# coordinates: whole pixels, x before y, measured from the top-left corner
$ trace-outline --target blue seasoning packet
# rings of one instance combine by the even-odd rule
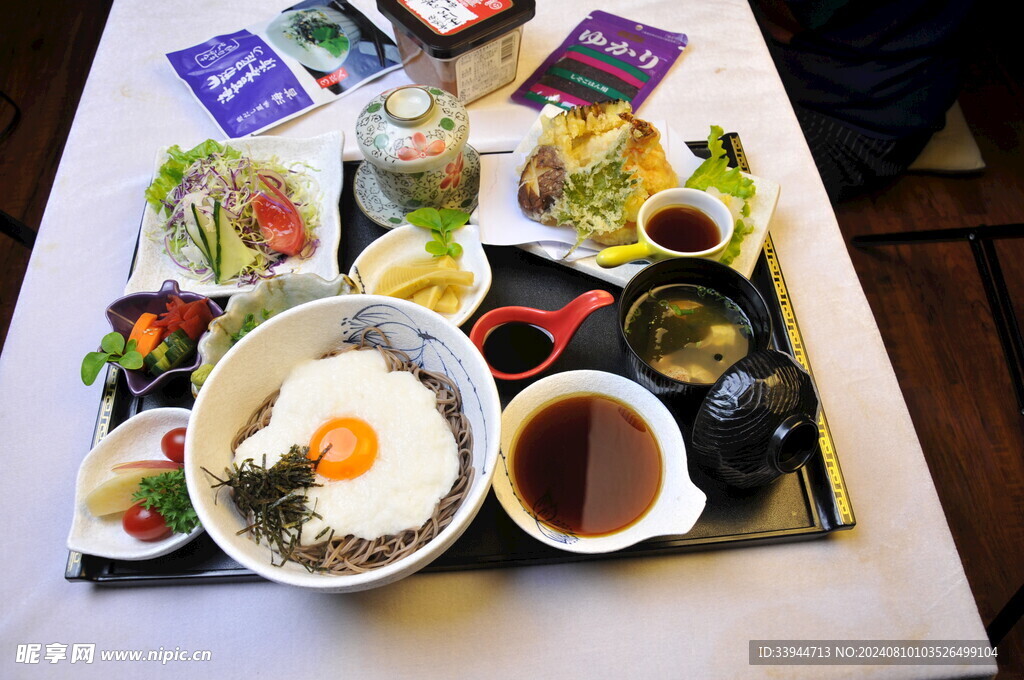
[[[196,45],[166,55],[172,67],[227,136],[234,138],[258,133],[318,106],[332,102],[364,83],[401,66],[401,62],[396,45],[359,12],[342,0],[306,0],[249,29],[214,37]]]
[[[511,95],[514,101],[539,109],[549,103],[565,108],[618,99],[629,101],[635,111],[666,74],[688,42],[687,35],[661,30],[601,11],[594,11],[588,15],[526,81]]]

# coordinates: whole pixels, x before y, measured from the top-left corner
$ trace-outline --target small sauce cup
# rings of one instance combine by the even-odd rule
[[[579,296],[560,309],[551,311],[519,306],[502,307],[489,311],[478,319],[470,333],[470,339],[484,357],[494,377],[505,380],[519,380],[534,376],[548,368],[562,353],[583,321],[593,312],[614,302],[612,294],[602,290],[591,290]],[[500,327],[511,324],[526,325],[540,329],[550,345],[546,358],[538,356],[539,363],[532,367],[515,373],[508,373],[492,365],[484,346],[488,337]]]
[[[722,201],[704,191],[687,188],[673,188],[656,193],[648,198],[641,207],[637,221],[637,243],[606,248],[598,253],[596,260],[600,266],[609,268],[637,260],[649,260],[653,261],[675,258],[704,258],[717,259],[731,240],[734,229],[734,221],[729,210]],[[718,238],[713,245],[699,250],[689,251],[672,250],[657,242],[648,232],[647,228],[653,216],[662,211],[675,207],[687,207],[695,209],[711,220],[718,232]]]

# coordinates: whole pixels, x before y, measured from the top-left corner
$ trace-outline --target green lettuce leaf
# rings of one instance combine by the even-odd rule
[[[708,139],[708,146],[712,156],[703,162],[685,183],[685,187],[706,190],[713,187],[722,193],[744,200],[739,213],[744,217],[749,217],[750,209],[748,202],[756,193],[756,186],[752,179],[743,175],[739,168],[728,168],[728,158],[720,138],[724,132],[720,126],[712,126]],[[732,238],[719,260],[722,263],[728,265],[740,254],[741,244],[746,235],[753,231],[753,225],[747,225],[743,219],[737,219]]]
[[[685,183],[686,187],[704,190],[713,187],[723,193],[744,199],[750,198],[755,194],[756,188],[753,180],[744,176],[738,168],[728,168],[728,158],[720,138],[724,132],[720,126],[712,126],[708,139],[708,145],[711,152],[711,157],[703,162]]]
[[[240,152],[227,146],[220,144],[211,138],[184,152],[177,144],[168,149],[168,159],[159,169],[153,181],[145,193],[145,198],[157,213],[163,212],[165,208],[163,201],[172,190],[182,181],[185,171],[198,159],[207,157],[215,153],[221,153],[227,158],[235,159],[241,156]]]

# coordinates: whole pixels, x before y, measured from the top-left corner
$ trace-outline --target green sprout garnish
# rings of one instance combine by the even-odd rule
[[[405,217],[410,224],[432,231],[433,240],[427,242],[424,249],[434,257],[442,257],[446,255],[456,258],[460,257],[463,251],[462,246],[453,240],[453,232],[466,224],[470,218],[469,214],[458,210],[443,208],[439,210],[431,207],[425,207],[412,212]]]

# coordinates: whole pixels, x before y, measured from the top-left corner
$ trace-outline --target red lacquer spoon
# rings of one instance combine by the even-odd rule
[[[470,332],[470,339],[484,356],[494,377],[506,380],[518,380],[531,377],[545,370],[560,356],[583,321],[593,312],[614,302],[614,296],[603,290],[593,290],[580,295],[561,309],[550,311],[518,306],[511,306],[494,309],[480,317]]]

